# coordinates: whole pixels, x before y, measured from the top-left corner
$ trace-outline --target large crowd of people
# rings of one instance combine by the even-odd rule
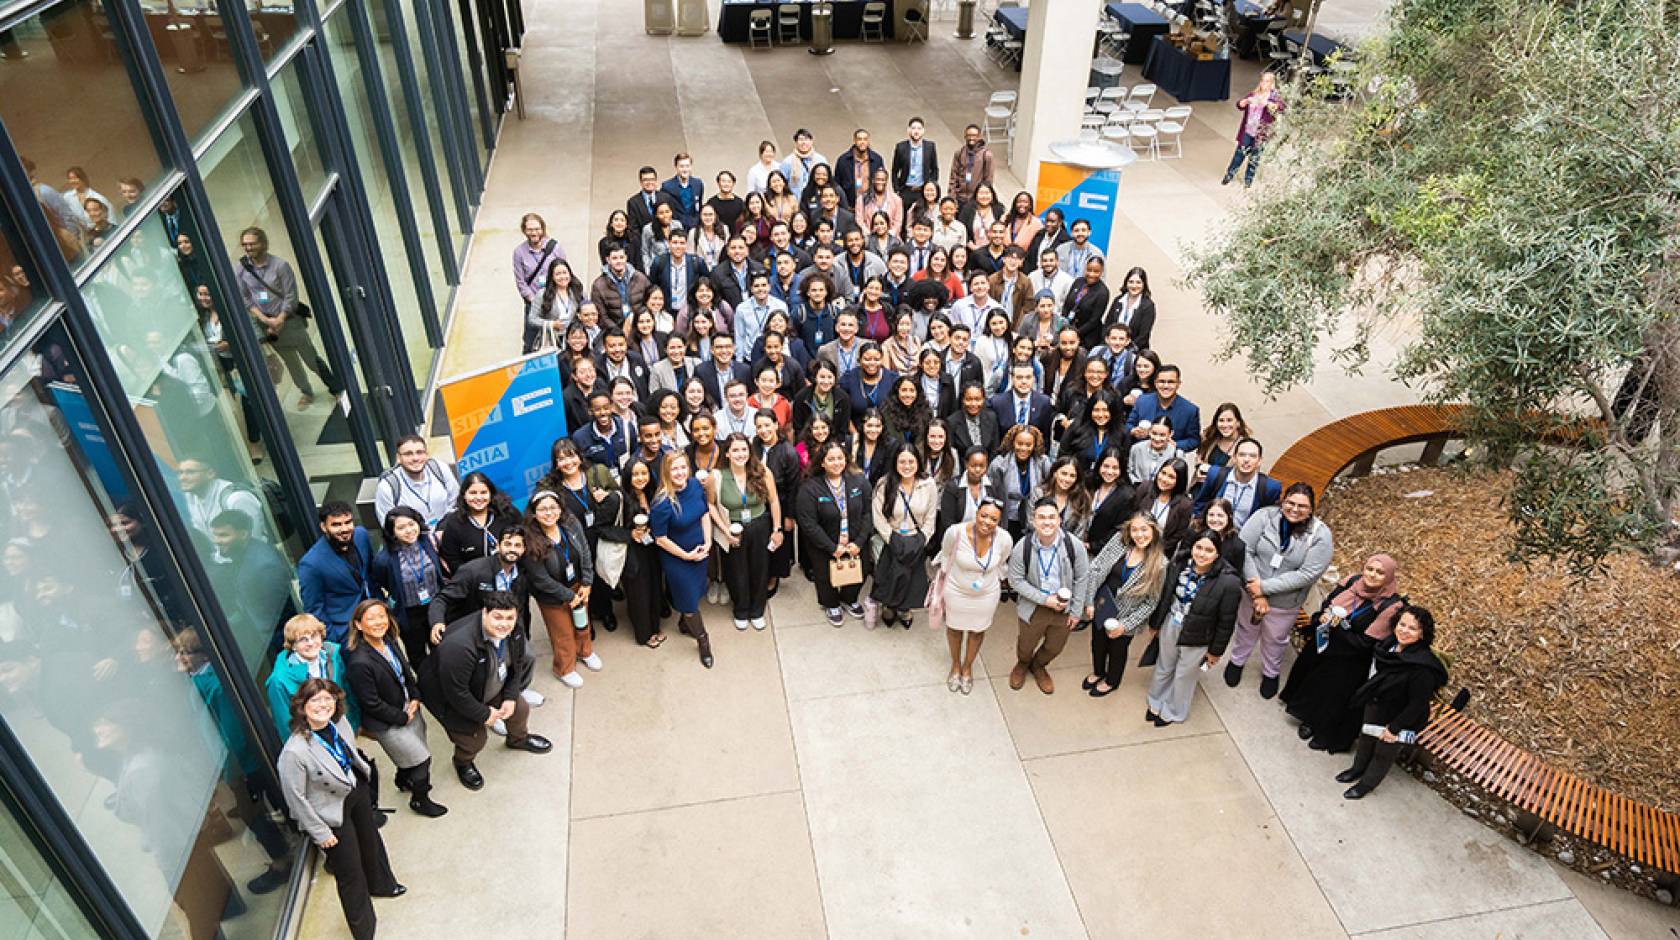
[[[422,703],[449,736],[453,772],[469,791],[487,785],[478,761],[493,732],[509,747],[541,755],[552,745],[531,730],[534,619],[548,635],[551,674],[573,690],[630,646],[602,640],[627,622],[632,643],[656,651],[672,622],[705,669],[716,661],[703,609],[710,604],[739,631],[764,631],[769,600],[794,576],[811,580],[822,615],[835,628],[908,629],[922,616],[947,636],[950,691],[971,694],[974,661],[1000,610],[1014,611],[1015,661],[1007,685],[1055,694],[1051,669],[1077,631],[1088,633],[1091,665],[1079,691],[1098,699],[1116,691],[1138,646],[1148,694],[1145,721],[1160,727],[1187,721],[1200,675],[1226,659],[1222,680],[1237,688],[1258,651],[1260,696],[1282,696],[1311,748],[1355,752],[1344,795],[1355,800],[1374,788],[1421,725],[1446,672],[1430,651],[1434,618],[1399,594],[1398,565],[1379,554],[1309,611],[1308,595],[1330,568],[1334,540],[1306,484],[1283,486],[1260,470],[1265,451],[1235,404],[1197,405],[1193,378],[1152,342],[1159,311],[1143,268],[1125,268],[1114,285],[1088,220],[995,193],[992,156],[976,126],[945,168],[915,118],[887,158],[861,129],[838,159],[827,160],[804,129],[785,158],[766,140],[744,182],[721,170],[710,194],[687,154],[676,154],[671,177],[644,166],[624,208],[611,211],[593,255],[557,244],[539,213],[526,214],[512,262],[523,350],[557,349],[570,434],[552,442],[552,466],[529,493],[506,494],[478,471],[457,479],[417,435],[399,442],[399,461],[375,488],[384,546],[378,549],[343,502],[320,507],[321,538],[298,566],[305,611],[292,619],[269,685],[276,721],[286,736],[287,798],[309,834],[333,857],[353,934],[372,935],[371,895],[400,893],[367,808],[370,771],[349,740],[358,726],[381,745],[414,812],[433,818],[447,811],[432,798]],[[1291,639],[1304,649],[1283,686]]]

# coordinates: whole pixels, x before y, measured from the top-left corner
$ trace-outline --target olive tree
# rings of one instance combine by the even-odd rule
[[[1514,557],[1562,559],[1580,574],[1599,570],[1609,552],[1632,547],[1659,551],[1674,541],[1680,462],[1680,8],[1665,0],[1400,0],[1386,35],[1361,49],[1356,73],[1334,93],[1329,75],[1284,84],[1288,108],[1269,147],[1261,184],[1228,225],[1195,253],[1186,275],[1228,327],[1223,354],[1244,356],[1270,395],[1310,378],[1318,349],[1355,370],[1367,363],[1370,330],[1399,321],[1410,339],[1393,369],[1431,399],[1469,404],[1468,435],[1482,453],[1519,468],[1508,505],[1515,530]]]

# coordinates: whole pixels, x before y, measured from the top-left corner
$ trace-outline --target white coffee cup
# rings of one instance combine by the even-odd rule
[[[1117,618],[1108,618],[1103,625],[1103,629],[1107,632],[1112,632],[1118,630],[1120,625]]]
[[[638,513],[633,516],[633,525],[640,527],[648,525],[649,519],[647,515],[643,513]]]
[[[745,529],[742,524],[737,522],[738,523],[731,523],[729,529],[731,536],[739,537]]]

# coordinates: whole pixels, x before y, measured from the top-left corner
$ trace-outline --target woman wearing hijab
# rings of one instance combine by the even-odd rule
[[[1446,668],[1432,649],[1435,632],[1434,616],[1424,607],[1405,606],[1397,619],[1392,637],[1379,643],[1373,656],[1374,674],[1353,696],[1352,707],[1362,710],[1363,723],[1352,766],[1337,776],[1338,782],[1353,784],[1344,792],[1345,799],[1361,799],[1379,785],[1405,745],[1413,743],[1429,720],[1432,697],[1449,680]]]
[[[1358,717],[1348,703],[1369,675],[1372,654],[1377,645],[1391,636],[1404,602],[1398,592],[1397,563],[1387,554],[1376,554],[1366,561],[1361,573],[1344,580],[1326,599],[1305,630],[1307,643],[1295,661],[1280,695],[1290,715],[1300,721],[1298,735],[1314,749],[1337,752],[1350,748],[1359,732]]]

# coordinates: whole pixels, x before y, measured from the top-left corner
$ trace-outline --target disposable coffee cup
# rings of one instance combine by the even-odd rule
[[[742,524],[737,522],[738,523],[731,523],[729,529],[731,536],[739,537],[745,529]]]
[[[633,516],[633,524],[638,527],[647,525],[649,521],[647,514],[639,513]]]
[[[1072,595],[1070,589],[1063,587],[1056,592],[1056,596],[1065,602],[1071,600]]]
[[[1110,618],[1104,621],[1103,628],[1107,632],[1112,632],[1119,629],[1119,622],[1117,618]]]
[[[709,471],[703,468],[697,470],[695,475],[698,480],[702,482],[706,481],[709,475]]]

